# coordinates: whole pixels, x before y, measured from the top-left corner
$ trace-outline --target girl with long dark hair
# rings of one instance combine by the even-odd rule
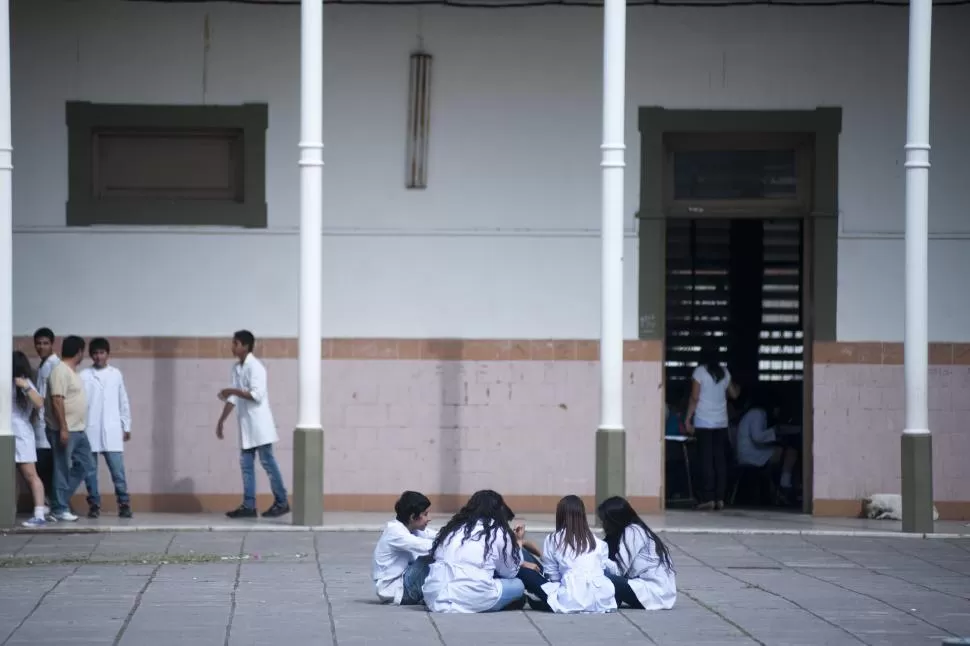
[[[673,608],[677,598],[676,577],[669,551],[664,543],[639,516],[626,499],[619,497],[612,497],[603,501],[597,509],[597,514],[603,527],[605,540],[608,547],[607,575],[614,586],[617,606],[624,604],[634,609],[656,610]]]
[[[30,489],[34,504],[34,515],[23,524],[28,527],[40,527],[46,524],[46,514],[44,486],[36,470],[37,455],[35,434],[31,417],[43,407],[44,402],[33,383],[33,372],[29,361],[23,352],[15,351],[13,355],[13,376],[11,420],[13,433],[15,437],[15,460],[17,467]]]
[[[422,588],[425,603],[430,611],[446,613],[470,613],[491,612],[524,605],[524,583],[516,578],[521,564],[521,549],[510,525],[510,510],[500,494],[490,489],[474,493],[462,509],[438,532],[430,552],[435,559]]]
[[[594,536],[588,524],[584,502],[574,494],[561,498],[556,511],[556,530],[545,539],[542,555],[543,571],[549,582],[541,586],[546,595],[546,602],[552,611],[558,613],[602,613],[615,611],[617,607],[614,586],[604,572],[608,565],[608,545]]]
[[[702,483],[697,510],[723,509],[727,486],[727,453],[729,449],[727,398],[737,398],[740,389],[733,382],[729,371],[721,365],[718,352],[709,349],[704,354],[700,363],[694,371],[692,377],[692,388],[687,412],[685,430],[696,437],[702,478]]]

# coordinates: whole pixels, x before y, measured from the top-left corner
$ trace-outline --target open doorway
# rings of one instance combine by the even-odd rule
[[[741,396],[728,407],[731,421],[727,500],[729,506],[802,510],[802,475],[812,462],[803,455],[802,422],[804,417],[805,347],[804,287],[805,283],[805,223],[802,217],[739,216],[735,217],[673,218],[666,220],[666,298],[664,371],[666,404],[672,418],[685,414],[693,372],[706,351],[715,351],[741,389]],[[738,426],[748,411],[755,406],[764,409],[780,444],[797,459],[784,496],[777,488],[780,464],[761,467],[745,463],[746,455],[738,450]],[[692,506],[703,475],[697,469],[695,444],[688,439],[682,442],[668,440],[666,452],[667,507]],[[669,439],[676,431],[672,427],[666,433]]]

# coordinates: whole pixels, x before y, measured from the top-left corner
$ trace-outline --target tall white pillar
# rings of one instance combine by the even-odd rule
[[[8,0],[0,0],[0,394],[0,488],[0,527],[13,525],[16,513],[16,480],[14,460],[15,445],[11,424],[11,407],[12,351],[13,326],[12,321],[12,270],[12,157],[9,4]]]
[[[604,54],[602,172],[602,222],[601,226],[602,262],[600,363],[601,373],[601,413],[596,442],[596,497],[598,502],[610,496],[625,495],[625,431],[623,423],[623,293],[624,207],[625,64],[626,0],[604,0]]]
[[[322,217],[323,141],[323,0],[301,0],[301,105],[300,156],[299,160],[301,193],[300,209],[299,340],[298,422],[294,437],[294,525],[322,525],[323,449],[323,434],[321,420],[322,358]]]
[[[905,332],[904,355],[905,383],[905,426],[902,441],[903,530],[913,532],[925,532],[933,530],[932,455],[931,438],[928,421],[928,241],[929,143],[932,15],[932,0],[910,0],[909,35],[907,137],[905,148],[906,203],[905,258]]]

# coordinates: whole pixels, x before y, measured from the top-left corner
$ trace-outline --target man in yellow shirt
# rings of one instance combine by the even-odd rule
[[[89,471],[94,468],[91,449],[86,433],[87,404],[84,385],[76,370],[83,359],[85,343],[81,337],[69,336],[62,341],[61,362],[52,369],[49,379],[44,411],[47,436],[51,446],[54,470],[51,500],[51,513],[56,520],[64,522],[75,522],[78,517],[69,511],[69,500]]]

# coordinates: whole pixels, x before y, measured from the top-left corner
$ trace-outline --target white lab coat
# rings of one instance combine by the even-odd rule
[[[602,613],[617,610],[614,586],[604,573],[608,560],[608,548],[606,543],[594,537],[595,544],[592,551],[577,555],[571,548],[562,543],[563,532],[558,532],[546,537],[541,561],[544,573],[549,582],[541,586],[546,595],[549,607],[556,613]]]
[[[232,396],[227,400],[235,406],[239,428],[241,449],[246,450],[277,442],[278,436],[268,397],[267,374],[265,367],[251,352],[243,361],[234,364],[231,373],[231,387],[251,393],[253,400]]]
[[[46,396],[48,388],[50,375],[53,369],[61,361],[56,354],[52,354],[39,368],[37,373],[36,386],[39,395],[46,401]],[[45,419],[44,408],[41,407],[35,420],[33,425],[35,436],[36,449],[50,449],[51,447],[47,437]]]
[[[375,584],[377,596],[382,602],[400,605],[404,591],[403,575],[410,564],[418,558],[430,552],[436,532],[428,530],[409,531],[403,523],[395,519],[388,522],[374,550],[372,577]]]
[[[637,598],[646,610],[670,609],[675,605],[677,595],[675,571],[666,569],[659,561],[653,541],[642,528],[636,525],[631,525],[626,528],[620,541],[619,552],[615,561],[611,560],[607,562],[607,571],[611,574],[626,578]]]
[[[434,553],[435,562],[431,564],[429,574],[422,588],[425,603],[430,611],[445,613],[480,613],[492,609],[501,596],[500,584],[496,577],[507,579],[516,578],[519,568],[518,556],[520,552],[517,547],[507,548],[508,538],[502,531],[497,531],[489,550],[485,551],[485,540],[481,534],[482,524],[478,523],[466,541],[464,529],[457,530]]]
[[[752,408],[746,412],[739,423],[736,441],[736,457],[739,465],[762,467],[768,463],[773,455],[775,450],[773,444],[777,439],[774,427],[768,427],[767,412],[761,408]]]
[[[112,452],[124,452],[124,434],[131,432],[131,416],[129,400],[121,371],[109,365],[101,369],[90,367],[81,371],[80,376],[85,389],[87,401],[87,425],[85,430],[93,453]]]

